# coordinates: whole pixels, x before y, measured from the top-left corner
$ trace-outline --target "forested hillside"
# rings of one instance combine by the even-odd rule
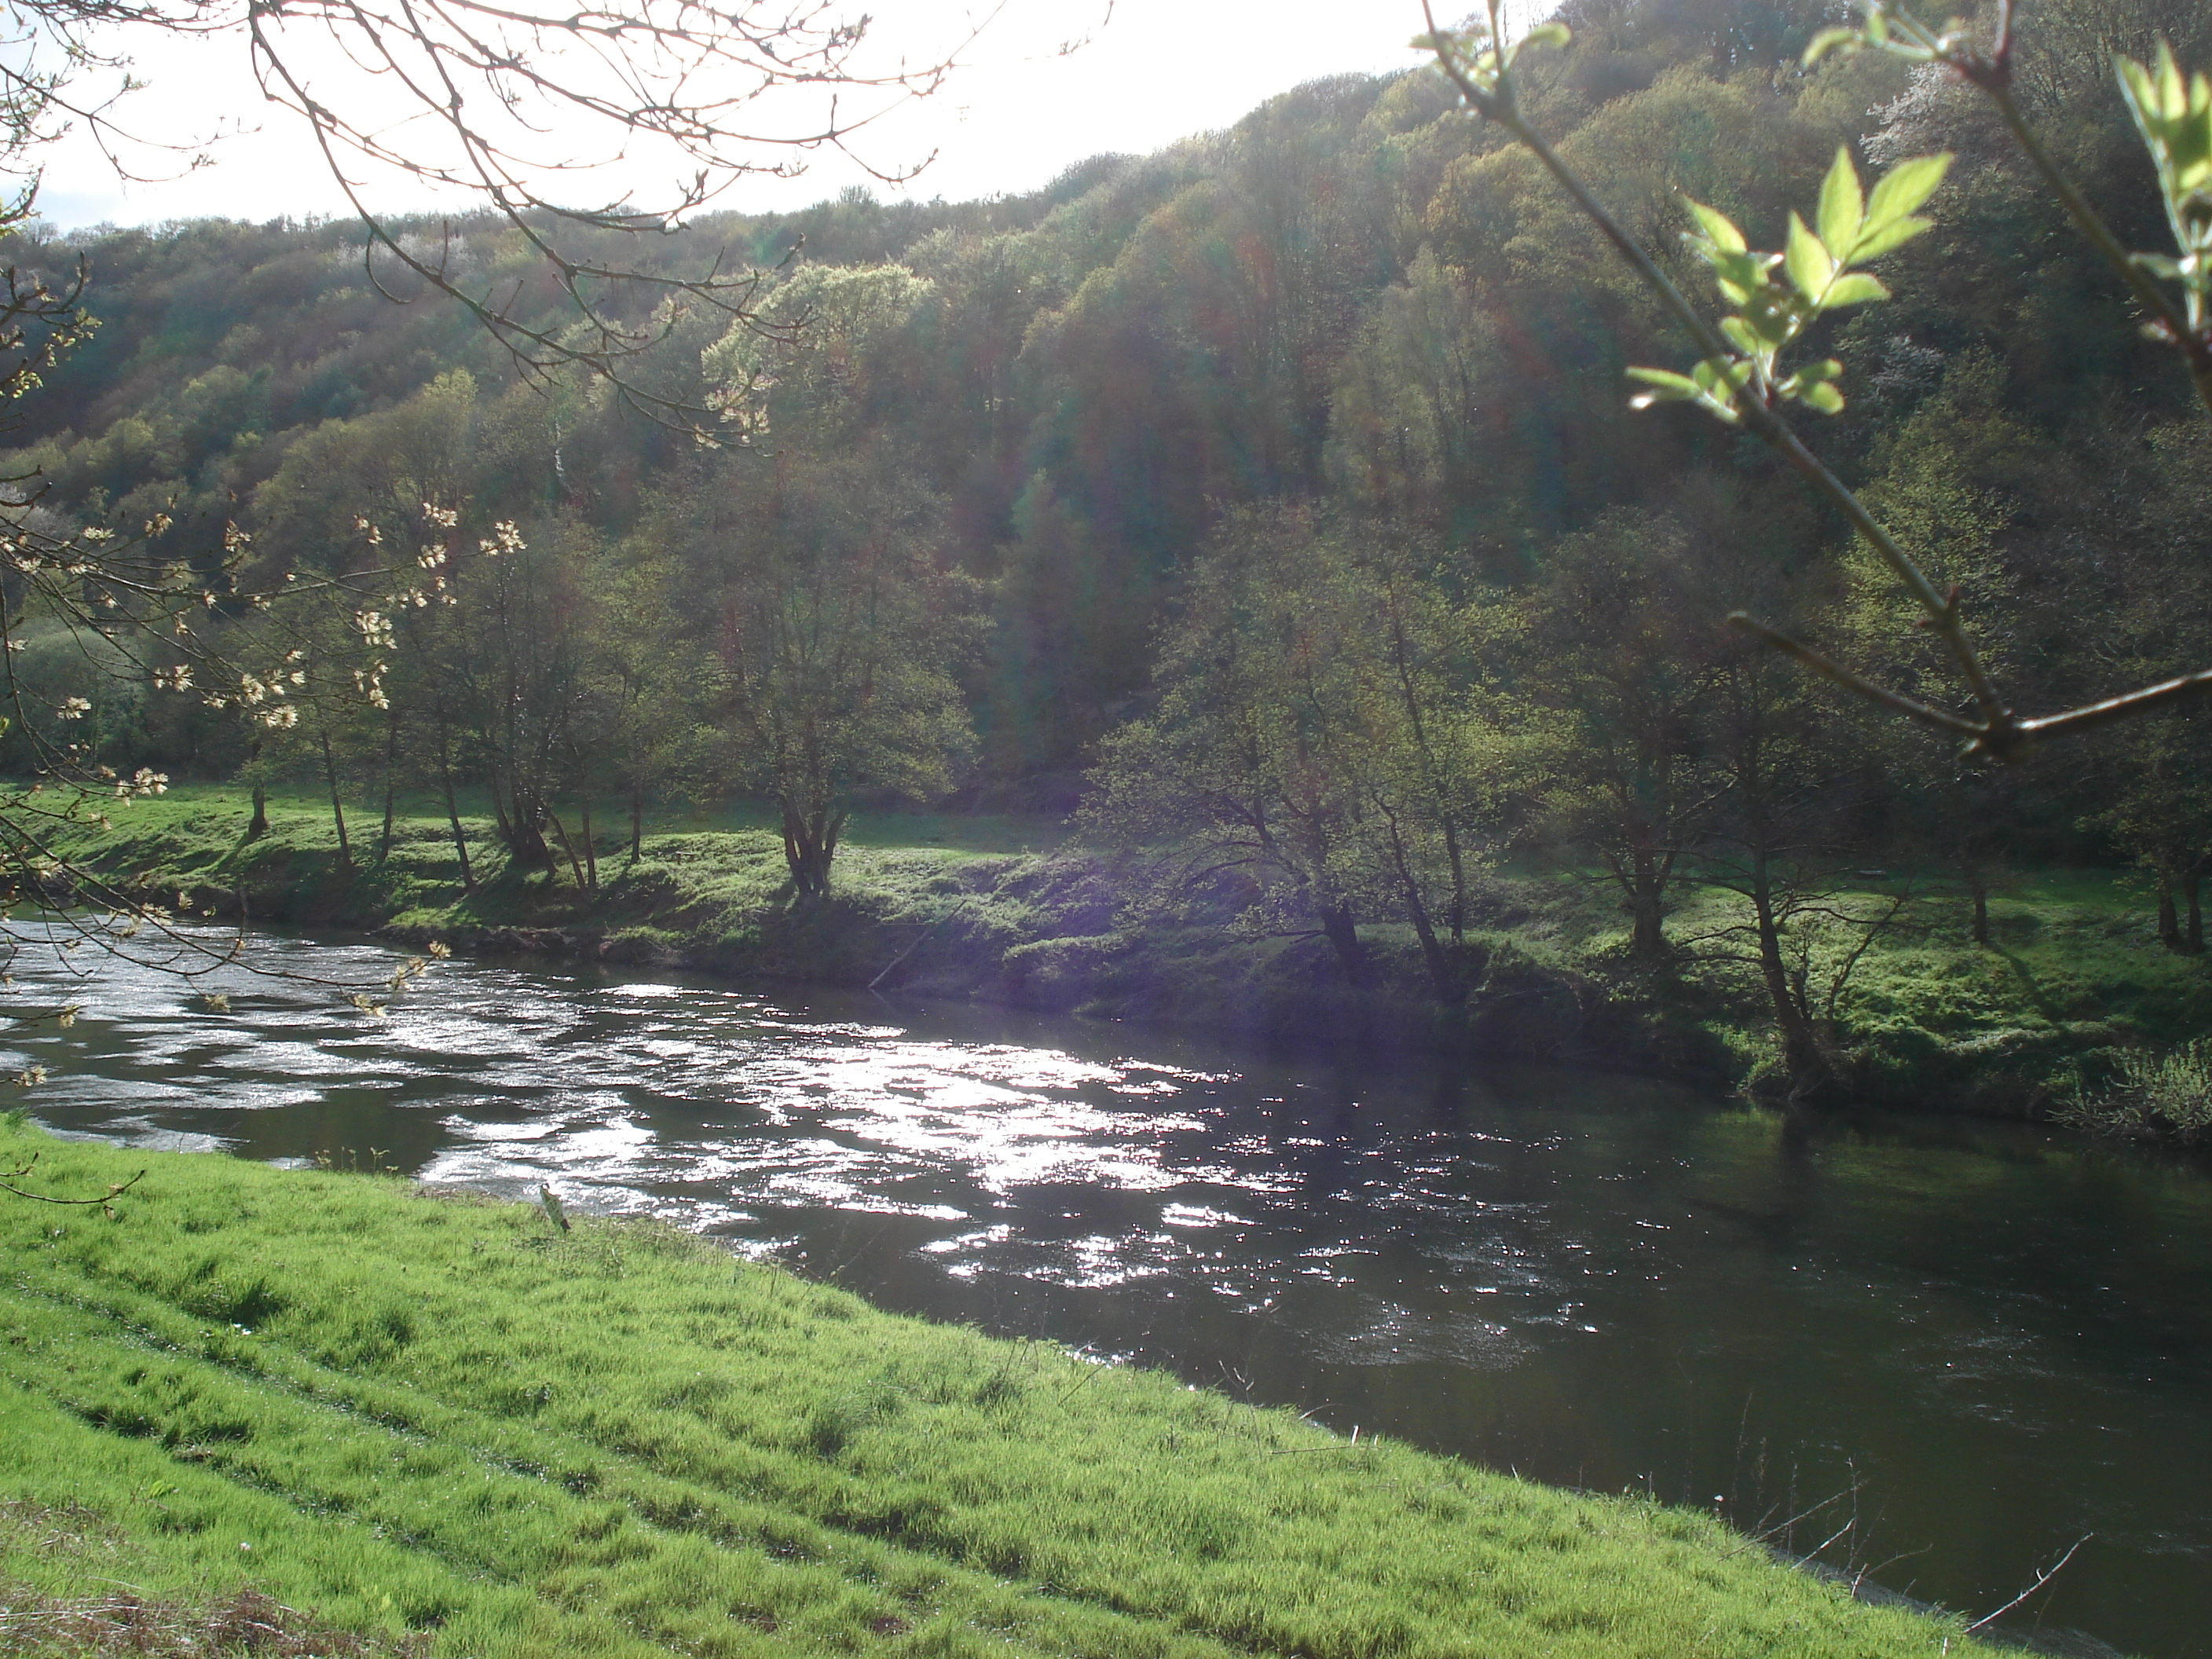
[[[1652,303],[1527,154],[1467,114],[1434,70],[1316,82],[1157,155],[1097,157],[1031,198],[887,207],[856,194],[785,219],[706,219],[685,231],[771,273],[756,322],[674,309],[642,377],[672,398],[726,408],[750,443],[706,448],[583,386],[527,386],[467,314],[370,265],[350,226],[208,222],[45,240],[35,263],[88,262],[100,331],[26,407],[6,470],[44,478],[38,511],[71,523],[156,524],[169,556],[269,580],[392,562],[406,573],[389,613],[260,616],[209,591],[246,679],[220,687],[110,678],[58,623],[19,634],[11,671],[115,763],[208,777],[317,778],[339,796],[488,788],[506,850],[525,865],[589,879],[592,804],[754,793],[779,805],[796,890],[826,890],[844,813],[890,798],[1083,812],[1093,836],[1154,849],[1155,905],[1200,903],[1255,932],[1311,933],[1358,981],[1370,927],[1409,930],[1440,1002],[1480,981],[1467,936],[1500,864],[1612,884],[1638,960],[1741,952],[1729,924],[1677,927],[1676,889],[1771,890],[1806,1018],[1832,1016],[1853,939],[1886,918],[1837,894],[1874,873],[1980,896],[2006,866],[2090,860],[2140,866],[2171,949],[2202,951],[2197,883],[2212,835],[2212,720],[2179,713],[2004,766],[1960,764],[1934,738],[1850,701],[1721,626],[1748,605],[1935,702],[1957,699],[1890,579],[1763,449],[1687,408],[1631,410],[1626,365],[1688,366]],[[2212,661],[2212,446],[2179,373],[1966,87],[1871,54],[1797,65],[1824,8],[1711,0],[1570,0],[1571,44],[1522,60],[1531,116],[1686,290],[1706,292],[1678,240],[1691,196],[1773,247],[1844,146],[1866,173],[1936,149],[1956,155],[1928,233],[1878,263],[1893,297],[1820,324],[1849,402],[1816,441],[1942,586],[1956,583],[1995,669],[2024,701],[2056,706]],[[2212,18],[2184,0],[2053,0],[2025,16],[2018,83],[2035,127],[2132,248],[2166,245],[2159,198],[2108,68],[2112,50],[2212,54]],[[510,228],[422,222],[413,233],[525,313],[553,299]]]

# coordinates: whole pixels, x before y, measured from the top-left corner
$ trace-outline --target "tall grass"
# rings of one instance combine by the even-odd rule
[[[2063,1122],[2099,1132],[2174,1139],[2188,1144],[2212,1139],[2212,1039],[2201,1038],[2162,1053],[2132,1051],[2119,1055],[2112,1079],[2103,1091],[2077,1099],[2056,1114]]]
[[[152,1171],[109,1218],[18,1203],[0,1209],[10,1277],[0,1370],[0,1497],[99,1516],[128,1540],[140,1594],[214,1601],[246,1584],[344,1629],[431,1632],[432,1652],[457,1656],[863,1654],[1130,1659],[1619,1656],[1934,1655],[1966,1647],[1959,1625],[1854,1603],[1701,1515],[1633,1498],[1564,1494],[1386,1442],[1346,1443],[1286,1413],[1258,1411],[1154,1375],[893,1316],[665,1230],[580,1218],[562,1235],[535,1208],[421,1196],[393,1179],[271,1170],[216,1156],[130,1154],[0,1129],[0,1157],[37,1145],[50,1181],[104,1185],[127,1164]],[[76,1568],[0,1539],[0,1569],[33,1594],[67,1595]]]

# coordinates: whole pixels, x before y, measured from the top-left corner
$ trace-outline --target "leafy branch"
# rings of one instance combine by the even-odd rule
[[[1716,326],[1703,315],[1527,119],[1517,101],[1512,71],[1518,55],[1533,44],[1565,45],[1565,26],[1550,21],[1509,42],[1502,28],[1501,0],[1491,0],[1487,19],[1454,32],[1437,27],[1430,0],[1423,0],[1429,32],[1413,44],[1430,52],[1472,112],[1502,127],[1548,171],[1697,346],[1700,358],[1688,374],[1638,367],[1628,373],[1647,387],[1634,404],[1688,401],[1762,439],[1841,514],[1919,604],[1926,626],[1943,642],[1972,699],[1972,714],[1956,714],[1883,686],[1747,612],[1731,613],[1730,624],[1784,652],[1857,696],[1961,739],[1963,752],[2013,759],[2038,743],[2149,712],[2212,689],[2212,670],[2199,671],[2050,715],[2021,718],[1998,690],[1964,626],[1961,589],[1942,592],[1856,495],[1804,444],[1784,413],[1792,402],[1832,415],[1844,406],[1835,359],[1785,368],[1781,357],[1825,312],[1888,298],[1887,289],[1858,265],[1898,247],[1928,226],[1916,213],[1940,185],[1950,158],[1936,155],[1900,161],[1866,193],[1847,153],[1840,151],[1822,186],[1813,228],[1793,212],[1784,252],[1757,252],[1727,216],[1695,201],[1687,204],[1699,228],[1684,236],[1734,310]],[[2157,170],[2182,257],[2130,255],[2029,131],[2011,94],[2012,0],[2001,0],[1996,43],[1987,53],[1972,51],[1956,21],[1936,32],[1890,0],[1866,0],[1860,24],[1823,31],[1807,50],[1808,64],[1830,50],[1880,49],[1912,62],[1943,64],[1990,93],[2003,121],[2081,229],[2151,313],[2150,333],[2182,350],[2200,396],[2212,404],[2212,87],[2201,74],[2186,82],[2163,47],[2156,73],[2122,58],[2120,80]],[[2158,284],[2160,277],[2184,287],[2180,305]]]

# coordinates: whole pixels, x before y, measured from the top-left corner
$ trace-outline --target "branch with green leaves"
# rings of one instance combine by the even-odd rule
[[[2145,332],[2180,352],[2207,414],[2212,414],[2212,84],[2203,73],[2186,77],[2163,42],[2152,67],[2119,55],[2113,62],[2119,85],[2152,161],[2177,247],[2177,255],[2128,251],[2027,124],[2013,91],[2014,6],[2001,0],[1990,43],[1979,46],[1966,23],[1954,17],[1934,27],[1895,0],[1862,0],[1859,21],[1822,30],[1808,46],[1804,61],[1809,67],[1831,51],[1875,51],[1917,65],[1942,66],[1985,93],[2010,137],[2057,198],[2083,238],[2122,281],[2146,315]],[[2182,291],[2179,301],[2161,283],[2176,284]]]
[[[1747,394],[1768,406],[1796,400],[1826,415],[1840,412],[1845,402],[1838,385],[1843,365],[1831,357],[1784,373],[1778,360],[1815,320],[1829,312],[1890,297],[1877,277],[1852,267],[1893,250],[1929,225],[1917,211],[1941,183],[1951,158],[1942,154],[1905,161],[1883,176],[1868,197],[1847,152],[1840,148],[1821,189],[1815,231],[1792,213],[1785,252],[1751,251],[1741,229],[1717,210],[1692,200],[1686,204],[1701,229],[1684,240],[1712,270],[1721,296],[1738,309],[1718,325],[1735,353],[1699,363],[1691,376],[1650,368],[1631,368],[1626,373],[1652,388],[1632,401],[1640,409],[1664,401],[1694,401],[1729,425],[1741,422],[1740,399]],[[1778,267],[1787,282],[1772,280]]]
[[[1960,590],[1941,591],[1854,493],[1803,443],[1786,416],[1792,403],[1832,416],[1844,407],[1839,362],[1830,357],[1791,367],[1783,358],[1826,313],[1888,299],[1888,289],[1861,265],[1900,246],[1929,225],[1917,212],[1940,186],[1951,158],[1938,154],[1901,161],[1866,191],[1847,151],[1840,149],[1824,181],[1812,226],[1793,212],[1783,252],[1758,252],[1727,216],[1695,201],[1686,204],[1698,228],[1683,240],[1710,270],[1729,314],[1709,322],[1527,119],[1516,99],[1513,64],[1531,44],[1566,44],[1566,27],[1552,21],[1508,41],[1496,0],[1486,20],[1455,32],[1440,29],[1424,0],[1429,33],[1413,44],[1431,52],[1472,112],[1504,128],[1547,169],[1696,344],[1700,357],[1688,373],[1644,367],[1627,371],[1646,387],[1634,405],[1687,401],[1760,437],[1840,514],[1911,593],[1948,652],[1972,699],[1972,714],[1954,713],[1878,684],[1773,626],[1737,611],[1731,625],[1789,654],[1856,696],[1960,739],[1964,752],[2012,759],[2035,744],[2160,708],[2212,689],[2210,669],[2047,716],[2020,718],[2000,694],[1963,626]],[[1860,25],[1824,31],[1807,51],[1808,64],[1830,49],[1880,49],[1918,63],[1942,63],[1990,90],[2002,115],[2080,227],[2153,312],[2152,333],[2182,348],[2209,410],[2212,408],[2212,338],[2203,322],[2212,292],[2212,88],[2201,75],[2185,82],[2164,49],[2156,74],[2122,58],[2122,82],[2156,165],[2182,254],[2178,259],[2127,254],[2027,131],[2009,94],[2011,4],[2002,4],[1995,50],[1973,53],[1956,22],[1935,32],[1887,0],[1866,0]],[[2179,282],[2187,298],[2178,307],[2155,279]]]

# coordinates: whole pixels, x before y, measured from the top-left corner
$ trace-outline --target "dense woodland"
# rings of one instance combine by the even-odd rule
[[[1413,936],[1437,999],[1464,998],[1477,960],[1463,943],[1501,863],[1614,889],[1638,958],[1700,952],[1765,972],[1784,1036],[1817,1028],[1874,910],[1835,896],[1875,869],[1980,896],[2007,867],[2065,860],[2139,866],[2169,949],[2203,950],[2198,889],[2212,836],[2212,711],[2166,714],[2005,765],[1960,763],[1941,741],[1854,702],[1721,624],[1747,605],[1946,707],[1958,694],[1890,576],[1759,446],[1684,407],[1632,411],[1625,366],[1685,361],[1651,301],[1531,161],[1424,71],[1317,82],[1156,155],[1096,157],[1030,197],[886,206],[857,191],[793,216],[703,219],[672,242],[720,244],[772,274],[754,320],[672,308],[641,376],[672,401],[726,407],[749,443],[707,447],[584,385],[525,386],[488,334],[403,270],[366,261],[353,225],[211,222],[33,239],[15,258],[58,270],[82,256],[100,329],[24,408],[5,469],[43,481],[35,508],[61,526],[161,524],[160,550],[209,572],[208,610],[242,682],[155,685],[58,619],[19,630],[9,671],[118,766],[327,785],[352,859],[370,859],[394,793],[443,796],[465,872],[474,856],[456,801],[488,793],[507,859],[590,887],[653,800],[751,794],[779,807],[796,892],[826,891],[844,815],[892,799],[1080,813],[1092,835],[1150,849],[1148,905],[1203,902],[1255,930],[1312,933],[1357,981],[1375,929]],[[1540,126],[1688,290],[1708,291],[1679,245],[1684,194],[1721,209],[1769,247],[1844,144],[1869,170],[1931,149],[1956,153],[1930,231],[1879,264],[1895,297],[1822,323],[1849,404],[1814,439],[1941,585],[1956,584],[1996,671],[2022,702],[2053,707],[2212,661],[2212,443],[2180,374],[1963,85],[1871,55],[1797,66],[1824,7],[1724,0],[1570,0],[1572,45],[1524,58],[1523,99]],[[2108,68],[2113,49],[2212,58],[2212,16],[2188,0],[2052,0],[2024,21],[2020,85],[2037,127],[2133,248],[2166,245],[2158,198]],[[555,300],[510,227],[421,222],[413,234],[527,309]],[[390,567],[389,607],[238,605],[229,586]],[[1672,899],[1687,881],[1742,893],[1743,927],[1681,930]]]

